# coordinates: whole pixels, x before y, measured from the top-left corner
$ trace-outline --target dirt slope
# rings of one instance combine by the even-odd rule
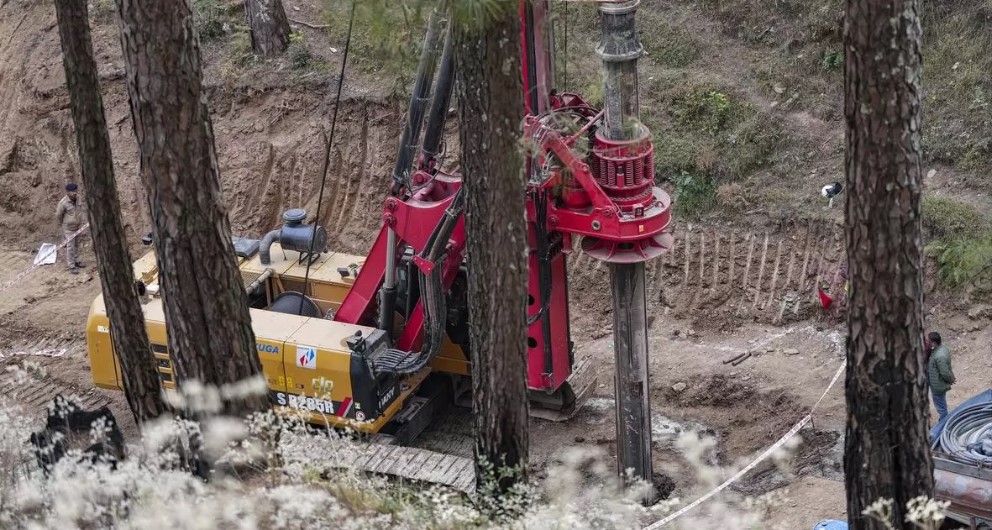
[[[0,207],[0,243],[27,246],[56,235],[51,212],[68,180],[78,181],[78,165],[53,9],[48,3],[8,3],[0,8],[0,88],[0,176],[4,192]],[[236,232],[256,236],[278,224],[283,209],[303,205],[313,211],[324,151],[320,129],[329,125],[332,106],[325,83],[290,83],[244,87],[219,84],[208,78],[209,102],[215,126],[224,192]],[[402,113],[397,101],[348,94],[340,109],[338,131],[329,173],[325,216],[329,230],[347,249],[365,249],[374,217],[368,207],[381,203],[382,183],[388,173]],[[103,86],[119,190],[130,237],[138,238],[147,226],[137,172],[137,152],[130,126],[116,27],[106,24],[94,27],[94,42]]]

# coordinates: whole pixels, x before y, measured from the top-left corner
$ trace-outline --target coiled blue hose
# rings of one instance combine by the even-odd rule
[[[992,403],[986,402],[960,407],[947,417],[939,438],[940,447],[947,453],[951,459],[965,464],[987,467],[992,466]]]

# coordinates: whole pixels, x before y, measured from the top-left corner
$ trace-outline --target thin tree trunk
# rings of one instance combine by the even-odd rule
[[[138,425],[169,412],[170,408],[165,401],[160,377],[148,341],[142,309],[137,297],[132,263],[126,244],[127,238],[122,221],[113,168],[113,162],[89,28],[87,2],[80,0],[56,0],[55,4],[63,53],[63,60],[80,158],[81,171],[89,213],[90,226],[105,305],[110,322],[110,332],[115,351],[120,361],[125,397]]]
[[[848,410],[845,462],[848,514],[854,529],[883,529],[884,524],[861,515],[865,508],[881,498],[893,501],[894,527],[911,528],[905,518],[907,501],[918,496],[933,497],[932,464],[927,430],[928,408],[923,355],[923,285],[922,281],[920,107],[921,33],[917,0],[847,0],[845,27],[845,68],[847,139],[846,231],[850,282],[848,321],[846,394]]]
[[[279,52],[285,51],[288,45],[291,30],[288,19],[283,6],[281,0],[244,0],[244,4],[248,22],[252,47],[255,53],[263,56]]]
[[[246,293],[236,263],[229,219],[222,199],[214,139],[201,74],[201,58],[189,3],[185,0],[117,0],[133,124],[140,151],[140,166],[152,216],[157,260],[161,275],[170,352],[180,385],[191,380],[218,387],[260,376],[261,366],[255,349]],[[223,401],[223,413],[241,415],[268,407],[267,398],[263,392]]]
[[[485,472],[484,465],[518,470],[520,474],[498,480],[498,492],[505,492],[525,473],[528,455],[528,405],[526,383],[526,231],[523,207],[525,187],[519,129],[522,117],[522,96],[519,23],[514,2],[508,2],[486,23],[458,21],[454,35],[455,66],[458,77],[461,156],[466,192],[466,224],[469,261],[469,304],[477,473],[480,488],[492,487],[492,475]]]

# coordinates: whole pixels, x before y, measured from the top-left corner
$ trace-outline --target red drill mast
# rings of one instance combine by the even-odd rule
[[[584,253],[611,264],[617,356],[618,456],[621,467],[633,467],[636,475],[650,480],[650,426],[647,405],[646,329],[644,311],[643,261],[663,254],[671,245],[669,196],[654,185],[653,148],[647,128],[637,122],[636,59],[642,52],[632,23],[638,0],[601,2],[603,40],[598,51],[607,70],[604,111],[592,107],[577,94],[556,92],[554,83],[552,37],[548,19],[550,0],[520,1],[523,94],[526,111],[523,133],[532,147],[527,162],[528,185],[522,200],[528,220],[529,284],[528,385],[533,395],[558,395],[568,407],[568,381],[574,370],[573,346],[570,337],[566,258],[579,235]],[[397,300],[397,273],[406,254],[406,269],[421,281],[407,284],[406,300],[420,299],[410,309],[394,342],[396,370],[402,374],[425,367],[438,352],[445,334],[455,325],[449,312],[459,304],[452,287],[463,270],[464,232],[460,176],[444,173],[436,160],[453,81],[450,37],[445,39],[433,99],[428,97],[440,47],[439,16],[431,19],[391,189],[383,210],[383,225],[354,284],[335,316],[336,321],[373,325],[391,331]],[[425,102],[432,100],[422,144],[419,140]],[[414,150],[420,145],[421,157],[412,172]],[[461,345],[471,360],[467,341]],[[637,388],[624,390],[632,380]]]

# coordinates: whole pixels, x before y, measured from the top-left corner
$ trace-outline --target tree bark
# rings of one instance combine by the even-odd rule
[[[125,397],[139,427],[143,422],[171,412],[164,398],[161,379],[148,341],[142,309],[137,297],[132,263],[126,244],[127,238],[122,220],[113,167],[113,162],[96,65],[93,55],[88,18],[87,2],[80,0],[56,0],[55,4],[63,55],[63,61],[75,129],[90,226],[105,305],[110,322],[110,332],[115,351],[120,361]]]
[[[262,370],[255,348],[246,294],[236,262],[228,216],[223,203],[212,127],[202,83],[201,58],[189,3],[185,0],[117,0],[132,120],[140,152],[140,173],[148,195],[161,280],[170,352],[180,386],[191,380],[218,387],[260,376]],[[268,407],[264,393],[228,399],[222,403],[224,414],[241,415]]]
[[[255,53],[262,56],[285,51],[288,45],[291,28],[281,0],[244,0],[252,47]]]
[[[847,0],[844,38],[845,44],[846,180],[846,230],[850,284],[848,319],[846,395],[848,410],[845,459],[848,514],[854,529],[883,529],[883,523],[861,515],[865,508],[879,499],[893,500],[894,527],[911,528],[905,519],[907,501],[917,496],[933,496],[932,463],[928,441],[928,410],[923,351],[923,284],[922,280],[920,107],[921,31],[917,0]]]
[[[501,8],[486,24],[458,22],[453,36],[455,69],[458,77],[461,159],[466,197],[466,222],[469,275],[468,288],[473,400],[475,423],[477,478],[480,488],[493,487],[492,476],[483,467],[487,462],[494,467],[516,469],[518,474],[500,479],[495,485],[498,492],[505,492],[525,474],[528,455],[528,406],[526,382],[526,311],[527,295],[526,230],[523,204],[525,185],[520,139],[520,126],[523,115],[519,23],[514,2],[506,2],[511,8]]]

